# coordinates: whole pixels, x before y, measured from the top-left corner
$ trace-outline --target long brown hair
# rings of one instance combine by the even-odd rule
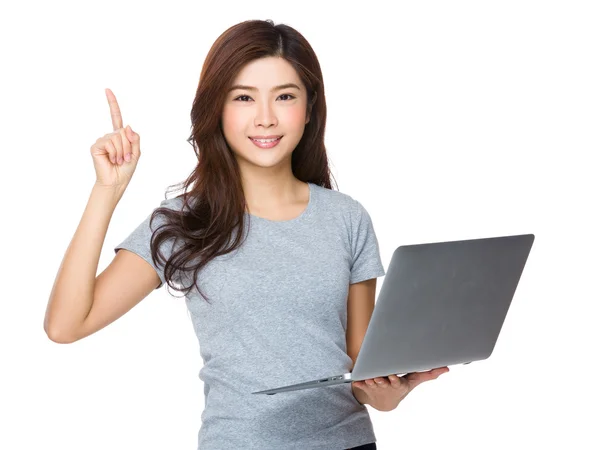
[[[274,25],[272,20],[248,20],[232,26],[218,37],[209,51],[202,68],[200,79],[191,111],[192,132],[187,141],[191,144],[198,159],[198,164],[186,180],[176,186],[183,186],[185,192],[179,196],[184,201],[180,211],[165,207],[156,208],[152,215],[152,222],[159,214],[165,217],[164,223],[154,231],[151,241],[152,260],[157,264],[159,252],[163,261],[167,285],[188,295],[195,286],[204,299],[208,301],[197,285],[198,273],[212,258],[234,251],[243,244],[242,233],[237,233],[232,245],[227,246],[234,229],[243,230],[245,224],[244,215],[247,207],[238,164],[224,137],[221,126],[221,116],[228,89],[237,75],[246,64],[259,58],[276,56],[283,58],[295,68],[307,91],[307,115],[310,119],[298,144],[292,154],[292,172],[297,179],[331,189],[331,174],[324,142],[326,107],[322,72],[316,55],[306,39],[296,30],[285,24]],[[192,272],[193,284],[178,289],[172,282],[176,273]],[[177,239],[182,244],[166,259],[159,251],[161,243]]]

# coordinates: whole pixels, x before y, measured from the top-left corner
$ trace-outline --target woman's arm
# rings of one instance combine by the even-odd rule
[[[75,233],[67,249],[60,266],[49,298],[44,320],[44,329],[50,339],[57,342],[66,340],[81,324],[92,307],[97,268],[102,247],[112,215],[123,193],[122,189],[105,187],[95,184],[92,190],[85,210]]]

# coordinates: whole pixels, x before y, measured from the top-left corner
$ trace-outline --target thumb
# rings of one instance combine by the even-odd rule
[[[126,128],[127,136],[132,143],[136,138],[135,134],[129,125],[128,124]]]
[[[140,156],[140,138],[138,134],[133,131],[129,125],[127,127],[127,135],[130,140],[132,149],[132,156],[136,161]]]

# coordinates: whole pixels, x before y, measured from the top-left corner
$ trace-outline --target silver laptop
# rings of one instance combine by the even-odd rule
[[[487,359],[492,353],[534,241],[534,234],[508,236],[399,246],[394,252],[358,355],[352,371],[311,381],[256,392],[252,394],[269,394],[334,385],[395,374],[400,375]]]

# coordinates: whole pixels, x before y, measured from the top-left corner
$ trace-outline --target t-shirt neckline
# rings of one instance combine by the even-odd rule
[[[272,220],[253,215],[253,214],[246,212],[244,213],[253,221],[261,222],[265,224],[280,225],[295,224],[303,221],[309,218],[312,212],[314,205],[315,200],[314,197],[314,187],[313,183],[307,182],[309,189],[309,200],[307,205],[301,214],[292,219],[286,220]]]

